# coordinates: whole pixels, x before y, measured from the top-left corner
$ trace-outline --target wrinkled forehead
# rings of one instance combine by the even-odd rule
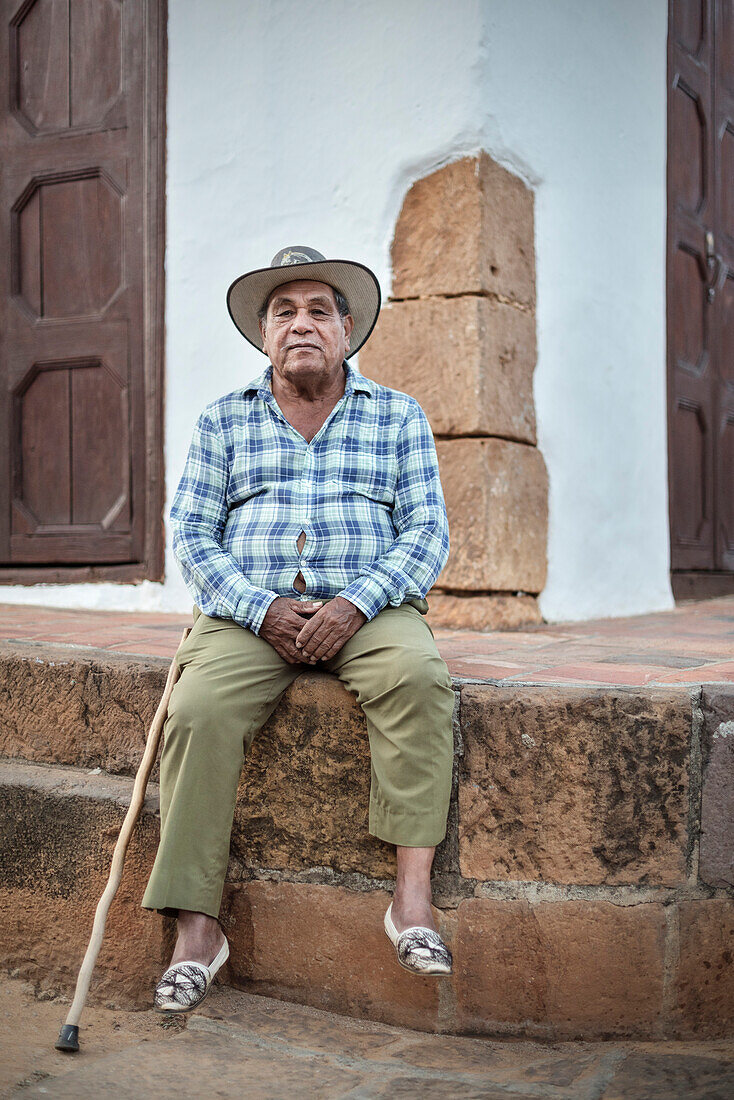
[[[292,302],[302,299],[309,303],[319,300],[323,300],[336,307],[335,289],[329,284],[313,280],[296,280],[282,284],[271,291],[268,300],[268,306],[280,302],[287,301]]]

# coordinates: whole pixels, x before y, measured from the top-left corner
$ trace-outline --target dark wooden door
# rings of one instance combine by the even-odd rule
[[[1,371],[0,536],[0,580],[161,577],[162,460],[161,385],[163,190],[163,102],[165,7],[155,0],[4,0],[2,57],[9,58],[0,136],[3,169],[0,185],[0,367]]]
[[[669,10],[668,63],[668,220],[667,255],[668,434],[672,581],[675,597],[700,597],[734,591],[734,0],[671,0]]]

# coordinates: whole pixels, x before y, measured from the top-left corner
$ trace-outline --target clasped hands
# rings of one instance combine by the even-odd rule
[[[259,634],[290,664],[306,663],[310,664],[333,657],[367,620],[366,615],[347,599],[338,596],[325,604],[321,601],[303,601],[287,597],[277,597],[270,605],[261,624]]]

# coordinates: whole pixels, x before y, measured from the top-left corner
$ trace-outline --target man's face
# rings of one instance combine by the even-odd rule
[[[274,370],[287,380],[295,382],[300,378],[337,374],[349,349],[349,338],[353,325],[352,316],[341,317],[337,308],[333,289],[327,284],[308,279],[285,284],[274,290],[270,296],[265,322],[260,324],[263,337],[263,349],[273,365]]]

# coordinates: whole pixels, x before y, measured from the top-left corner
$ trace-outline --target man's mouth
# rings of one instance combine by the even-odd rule
[[[297,343],[295,344],[288,345],[286,350],[309,349],[320,350],[318,346],[310,343]]]

